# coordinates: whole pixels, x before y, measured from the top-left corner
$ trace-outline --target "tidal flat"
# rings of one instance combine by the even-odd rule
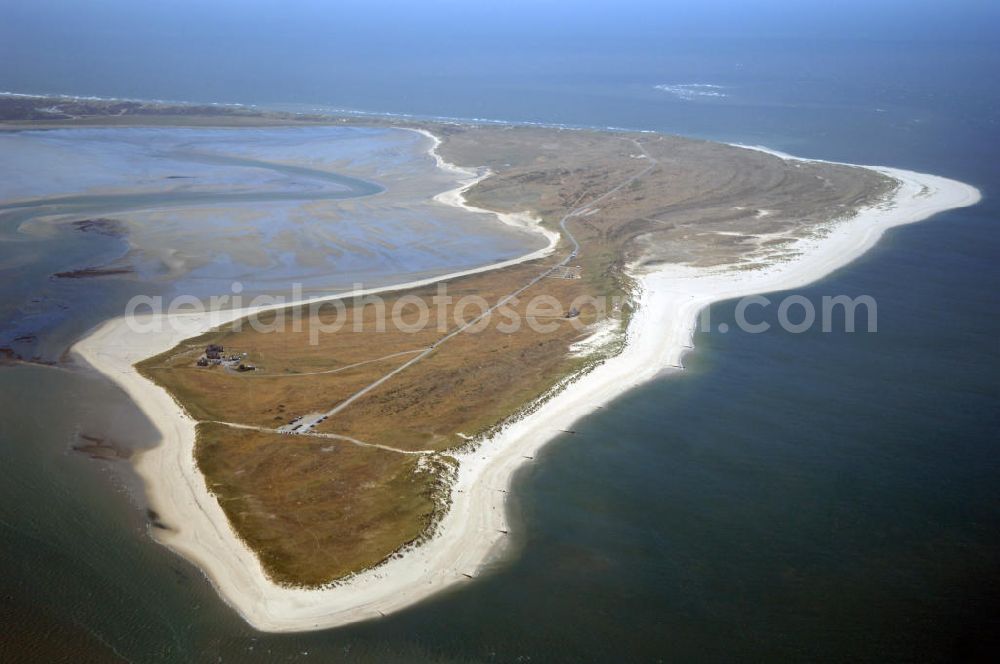
[[[357,283],[380,286],[511,258],[544,246],[544,239],[524,230],[495,223],[495,218],[435,204],[433,194],[457,186],[457,175],[436,169],[419,134],[399,128],[319,127],[211,128],[185,127],[114,127],[0,131],[0,240],[0,273],[19,278],[5,280],[1,309],[0,345],[15,358],[57,360],[72,334],[52,343],[38,341],[95,301],[114,301],[120,311],[128,294],[209,296],[233,293],[235,281],[242,295],[286,293],[294,282],[306,292],[344,289]]]

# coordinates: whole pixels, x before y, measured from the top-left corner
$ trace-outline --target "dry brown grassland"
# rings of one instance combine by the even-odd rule
[[[620,326],[628,316],[631,285],[625,265],[683,261],[696,265],[749,266],[786,258],[790,242],[883,197],[892,185],[887,179],[862,169],[820,164],[792,164],[768,155],[705,142],[643,134],[622,134],[534,128],[427,126],[444,137],[441,154],[456,164],[489,167],[494,174],[466,194],[471,204],[500,211],[531,211],[553,229],[570,210],[580,210],[566,224],[582,246],[571,264],[582,268],[580,279],[543,278],[507,307],[524,322],[532,298],[549,295],[560,306],[538,319],[552,329],[542,333],[523,323],[515,333],[497,329],[506,318],[495,313],[482,328],[456,335],[303,434],[283,434],[275,431],[303,415],[327,412],[416,357],[480,312],[471,306],[457,322],[451,309],[440,327],[437,285],[385,295],[386,310],[397,306],[406,325],[418,323],[416,307],[403,306],[404,298],[421,300],[429,313],[429,324],[414,332],[391,325],[379,332],[376,307],[319,310],[318,321],[329,328],[337,315],[343,326],[312,341],[310,325],[264,334],[247,325],[213,331],[138,365],[144,375],[166,388],[199,423],[196,460],[238,534],[257,552],[271,578],[286,584],[321,585],[374,565],[428,534],[449,503],[448,481],[455,468],[449,452],[490,431],[553,390],[562,380],[585,370],[616,350],[614,343],[583,356],[569,349],[607,316]],[[565,240],[550,258],[450,281],[447,294],[455,298],[475,295],[493,305],[566,257],[571,249]],[[223,367],[197,367],[195,362],[210,342],[243,354],[258,370],[240,373]],[[583,306],[577,318],[564,317],[580,296],[607,298],[605,310]],[[621,183],[628,183],[612,195],[600,198]]]

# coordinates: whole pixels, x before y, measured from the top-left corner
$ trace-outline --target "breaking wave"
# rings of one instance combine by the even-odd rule
[[[692,83],[688,84],[663,84],[654,86],[656,90],[666,92],[682,100],[691,101],[703,98],[724,98],[728,96],[724,91],[726,87],[713,84],[703,83]]]

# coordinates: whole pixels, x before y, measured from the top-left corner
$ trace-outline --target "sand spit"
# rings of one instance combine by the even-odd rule
[[[433,142],[429,152],[440,169],[453,173],[462,178],[458,187],[435,195],[434,200],[444,204],[462,208],[468,211],[497,217],[504,223],[513,227],[539,233],[545,236],[549,243],[549,250],[557,244],[561,237],[559,233],[540,226],[542,221],[528,212],[514,213],[501,213],[469,205],[463,196],[466,191],[491,175],[490,170],[485,168],[477,170],[461,167],[446,161],[436,152],[441,143],[440,139],[429,131],[422,129],[411,129],[429,138]]]
[[[543,445],[596,408],[680,362],[691,345],[699,310],[719,300],[804,286],[849,263],[874,245],[887,228],[925,219],[943,210],[975,204],[980,199],[977,189],[953,180],[894,169],[876,168],[901,182],[891,203],[868,209],[835,227],[825,238],[799,242],[800,255],[793,261],[747,272],[671,267],[636,275],[641,287],[638,310],[628,327],[626,349],[565,389],[527,417],[511,424],[472,453],[463,453],[451,507],[432,539],[375,569],[363,572],[334,587],[314,590],[287,588],[270,582],[253,552],[239,540],[215,498],[210,494],[194,460],[195,424],[164,390],[139,375],[132,365],[214,327],[254,312],[248,309],[176,317],[162,332],[137,334],[120,318],[105,322],[73,348],[77,355],[122,387],[148,416],[163,436],[159,446],[138,456],[136,466],[147,485],[152,506],[174,530],[155,532],[159,540],[202,568],[224,599],[258,630],[276,632],[304,631],[333,627],[380,616],[411,605],[437,592],[469,581],[501,551],[506,529],[505,491],[515,471]],[[465,206],[462,192],[485,175],[452,166],[436,155],[437,138],[427,133],[434,142],[431,152],[441,167],[468,178],[456,189],[437,196],[440,202]],[[454,278],[455,274],[379,290],[386,291]],[[493,265],[464,273],[480,272],[501,266]],[[537,257],[537,252],[506,264]],[[550,237],[550,253],[557,238]]]

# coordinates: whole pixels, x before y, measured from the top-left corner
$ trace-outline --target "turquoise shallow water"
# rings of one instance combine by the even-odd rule
[[[928,4],[906,4],[909,20],[901,22],[880,3],[848,3],[810,25],[799,8],[784,22],[772,13],[749,19],[743,10],[667,40],[664,21],[636,22],[638,9],[606,16],[584,50],[570,36],[598,20],[588,12],[550,40],[528,27],[492,42],[480,37],[509,26],[504,17],[432,43],[383,16],[397,41],[349,70],[327,66],[340,49],[364,49],[365,26],[352,41],[285,41],[286,53],[315,68],[269,85],[272,70],[261,69],[264,82],[140,76],[153,62],[138,58],[98,81],[70,77],[45,55],[0,76],[9,87],[29,76],[36,88],[118,95],[333,105],[373,110],[635,127],[766,145],[800,155],[923,170],[968,181],[984,190],[983,204],[892,231],[865,257],[801,293],[815,300],[825,295],[874,295],[879,305],[878,334],[700,333],[686,372],[635,390],[577,425],[578,435],[556,440],[519,474],[513,496],[516,554],[477,582],[380,621],[320,633],[274,636],[254,633],[220,602],[198,572],[145,538],[142,504],[124,474],[66,451],[77,426],[149,441],[149,432],[107,384],[85,375],[29,366],[0,370],[4,417],[0,419],[0,560],[4,659],[53,648],[70,660],[482,662],[567,661],[945,661],[983,659],[998,652],[1000,531],[998,283],[998,91],[991,82],[998,60],[995,44],[978,37],[992,25],[988,16],[934,15]],[[231,66],[209,43],[211,15],[168,69],[194,56]],[[685,99],[652,86],[701,82],[722,85],[726,96]],[[712,321],[732,323],[733,303],[714,307]],[[260,54],[275,53],[272,40],[259,42]],[[99,54],[122,39],[105,35]],[[17,25],[34,26],[26,8]]]

